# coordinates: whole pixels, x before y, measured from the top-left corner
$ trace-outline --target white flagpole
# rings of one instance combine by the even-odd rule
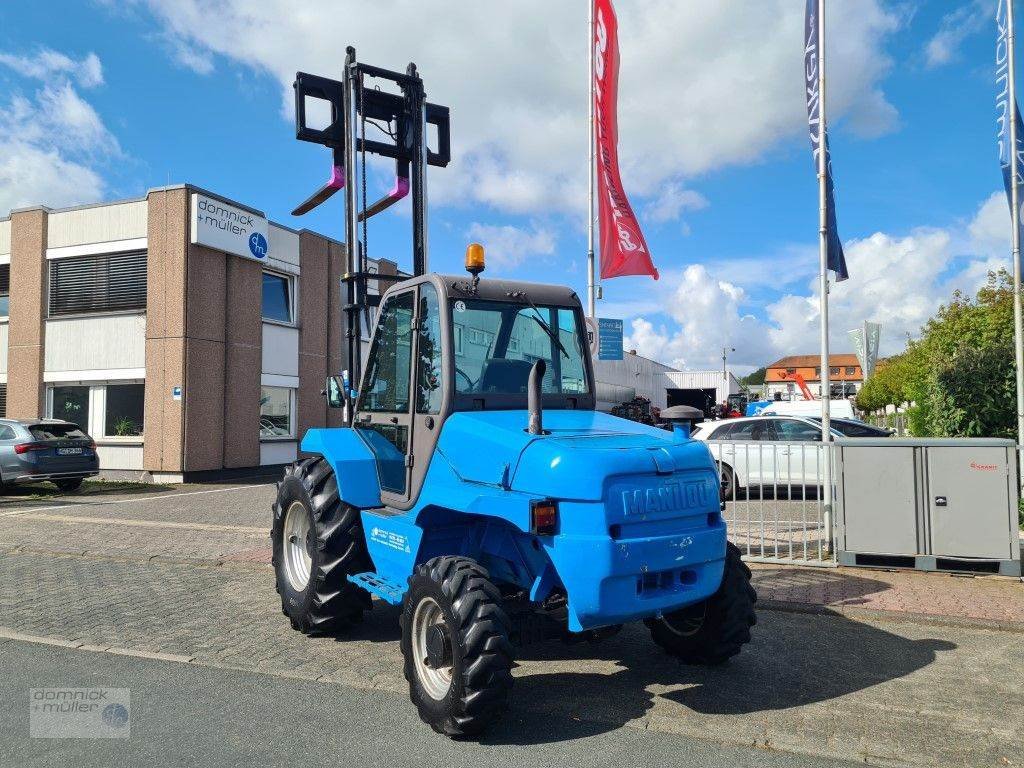
[[[587,0],[589,4],[588,42],[589,60],[589,81],[588,85],[589,103],[588,134],[588,154],[589,158],[588,171],[588,224],[587,282],[588,316],[594,318],[596,314],[595,307],[595,286],[594,215],[595,159],[595,154],[594,67],[594,0]]]
[[[1007,53],[1008,59],[1009,127],[1012,237],[1013,280],[1015,353],[1017,408],[1018,450],[1024,443],[1024,322],[1022,318],[1021,293],[1020,206],[1018,184],[1018,167],[1015,76],[1015,41],[1013,7],[1013,0],[1007,0]]]
[[[831,397],[830,380],[828,295],[829,288],[828,279],[827,246],[828,240],[827,193],[826,113],[825,72],[825,33],[824,0],[817,0],[818,10],[818,87],[819,91],[818,162],[819,204],[819,281],[821,324],[821,413],[823,452],[823,522],[828,544],[832,549],[832,460],[830,418],[830,403]]]

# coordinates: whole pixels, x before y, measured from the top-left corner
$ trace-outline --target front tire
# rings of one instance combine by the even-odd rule
[[[313,457],[286,467],[284,479],[278,483],[278,496],[273,505],[273,521],[271,533],[277,590],[281,598],[283,613],[289,618],[293,628],[307,634],[334,631],[357,623],[371,606],[370,595],[346,579],[348,575],[372,570],[363,535],[359,510],[344,503],[340,498],[333,470],[323,457]]]
[[[504,712],[512,682],[513,650],[509,639],[510,623],[501,606],[501,596],[483,568],[473,560],[461,557],[438,557],[418,566],[410,579],[400,618],[404,673],[409,685],[411,698],[422,720],[438,732],[453,737],[478,734]]]
[[[739,653],[743,646],[751,641],[751,629],[756,623],[755,605],[757,597],[751,583],[751,571],[742,561],[739,549],[729,541],[727,548],[725,567],[722,582],[717,592],[707,600],[655,619],[645,620],[654,642],[670,654],[689,664],[720,665]]]

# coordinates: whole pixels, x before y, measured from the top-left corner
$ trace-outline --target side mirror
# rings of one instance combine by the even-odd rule
[[[336,376],[332,376],[327,379],[325,390],[327,396],[328,406],[331,408],[343,408],[345,405],[345,395],[341,377]]]

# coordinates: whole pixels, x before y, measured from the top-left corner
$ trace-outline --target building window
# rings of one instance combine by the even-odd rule
[[[260,439],[286,439],[293,437],[292,420],[292,389],[281,387],[273,387],[265,386],[261,388],[260,411]]]
[[[10,275],[10,264],[0,264],[0,317],[7,317],[9,314]]]
[[[796,369],[794,368],[787,368],[786,371],[787,374],[791,375],[796,373]]]
[[[848,367],[845,367],[845,374],[850,376],[855,375],[856,370],[855,367],[850,366],[846,366]]]
[[[270,272],[263,272],[262,281],[262,319],[286,323],[293,323],[292,304],[292,280],[286,276]]]
[[[145,309],[147,296],[147,260],[145,251],[136,253],[110,254],[51,260],[49,264],[49,316],[74,314],[128,311]]]
[[[840,372],[840,368],[838,367],[830,367],[830,376],[838,376]]]
[[[103,436],[108,437],[141,437],[143,433],[144,417],[144,384],[134,383],[130,384],[111,384],[106,386],[106,401]]]
[[[78,425],[88,431],[89,421],[90,386],[53,386],[52,391],[52,396],[50,414],[52,418],[67,421]]]
[[[6,417],[6,410],[7,388],[6,384],[0,384],[0,417]]]

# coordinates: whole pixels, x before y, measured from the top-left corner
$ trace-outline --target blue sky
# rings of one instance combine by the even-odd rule
[[[490,273],[571,284],[585,294],[586,2],[526,0],[510,10],[480,3],[314,2],[298,7],[283,0],[139,0],[123,3],[108,1],[4,4],[0,9],[0,210],[38,202],[55,206],[134,196],[165,183],[192,182],[262,209],[275,221],[340,236],[340,204],[296,220],[289,211],[327,176],[327,150],[293,140],[289,85],[296,68],[337,76],[345,44],[355,44],[364,60],[397,70],[414,59],[424,74],[430,98],[451,106],[456,159],[448,170],[431,170],[430,234],[432,269],[458,271],[466,242],[479,238],[491,254]],[[618,0],[621,41],[620,142],[624,178],[663,279],[622,278],[607,282],[599,313],[627,320],[628,343],[649,356],[692,368],[713,367],[723,345],[737,347],[733,363],[747,370],[783,354],[816,352],[816,188],[802,104],[802,4],[796,0],[740,0],[711,4],[694,0]],[[846,244],[852,279],[832,289],[835,351],[850,351],[844,332],[866,318],[883,323],[883,352],[895,352],[955,288],[973,289],[989,269],[1006,262],[1009,223],[996,158],[994,94],[994,0],[828,0],[831,135],[840,233]],[[408,211],[383,215],[370,232],[370,255],[408,262]],[[370,182],[386,188],[385,173]]]

